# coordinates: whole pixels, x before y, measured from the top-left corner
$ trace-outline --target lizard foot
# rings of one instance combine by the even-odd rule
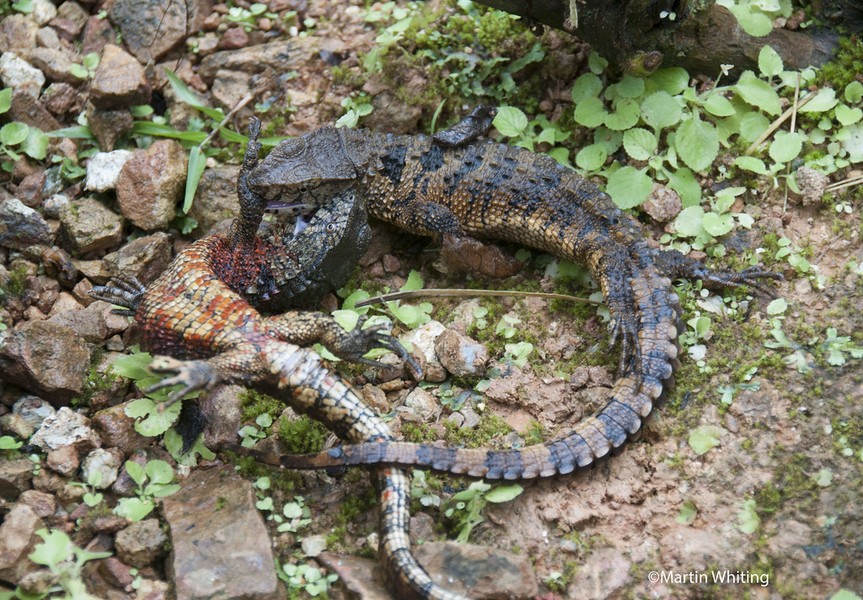
[[[468,237],[459,237],[449,234],[443,237],[442,246],[440,256],[446,266],[453,270],[478,274],[496,278],[502,278],[514,275],[522,269],[522,262],[512,256],[506,254],[497,246],[486,244],[474,238]]]
[[[712,271],[703,267],[695,276],[703,280],[706,286],[711,288],[726,287],[749,287],[766,296],[773,298],[778,296],[777,291],[762,284],[760,280],[767,279],[778,281],[784,281],[783,274],[776,272],[768,271],[758,267],[750,267],[739,272],[729,271]]]
[[[111,279],[111,285],[105,286],[95,286],[87,293],[92,297],[122,307],[113,309],[112,313],[127,316],[134,316],[138,306],[146,290],[142,283],[135,276],[124,277],[118,276]]]
[[[180,389],[170,393],[167,401],[160,406],[160,410],[167,408],[187,394],[194,391],[211,388],[219,383],[222,378],[217,369],[206,361],[183,361],[164,356],[156,356],[150,366],[152,372],[173,375],[151,386],[144,391],[148,393],[172,386],[179,385]]]
[[[382,362],[366,358],[362,356],[371,350],[381,348],[391,351],[399,357],[411,371],[414,377],[418,379],[422,377],[422,371],[419,365],[396,338],[384,331],[385,325],[376,325],[363,329],[362,326],[367,317],[362,316],[352,331],[345,333],[344,337],[340,338],[331,350],[334,354],[348,361],[378,368],[385,368],[389,366]]]

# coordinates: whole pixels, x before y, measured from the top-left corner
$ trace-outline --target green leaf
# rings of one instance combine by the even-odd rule
[[[707,169],[717,157],[719,149],[719,142],[715,127],[711,124],[700,119],[697,114],[693,114],[692,118],[680,125],[674,135],[674,144],[678,155],[685,164],[695,171],[701,171]]]
[[[743,99],[743,100],[769,114],[775,116],[779,114],[781,109],[779,97],[775,90],[766,82],[758,78],[750,71],[745,71],[738,80],[737,84],[733,87]]]
[[[146,473],[144,467],[133,461],[125,461],[124,466],[126,471],[130,477],[139,487],[143,485],[146,480]]]
[[[207,134],[201,131],[179,131],[169,125],[162,124],[145,121],[134,121],[132,130],[133,134],[160,137],[164,137],[199,144],[207,138]]]
[[[93,135],[89,128],[85,126],[71,126],[73,127],[62,128],[48,133],[49,137],[58,138],[67,137],[71,139],[94,139]]]
[[[115,358],[112,364],[112,368],[115,373],[119,375],[136,381],[142,379],[150,377],[149,365],[152,361],[152,357],[149,353],[138,351],[128,355],[122,355]],[[133,417],[139,415],[129,415]]]
[[[168,69],[163,69],[176,95],[178,100],[197,109],[218,122],[224,121],[225,115],[221,109],[214,109],[206,106],[197,94],[193,91],[172,71]]]
[[[703,455],[713,448],[720,444],[719,436],[723,433],[723,429],[716,426],[707,425],[698,427],[690,431],[688,442],[691,448],[699,455]]]
[[[575,162],[578,167],[586,171],[597,171],[603,167],[608,155],[604,146],[599,144],[591,144],[581,149],[576,156]]]
[[[508,106],[498,108],[498,112],[493,121],[493,126],[503,135],[509,137],[516,137],[522,134],[528,125],[528,120],[525,114],[519,108]]]
[[[733,228],[734,221],[731,215],[727,214],[718,214],[713,212],[709,212],[704,215],[702,222],[703,229],[711,235],[715,237],[720,237],[730,232]]]
[[[771,143],[769,149],[769,155],[774,161],[783,163],[791,161],[799,155],[802,149],[803,140],[805,139],[803,135],[797,132],[791,132],[779,131],[774,135],[774,139]]]
[[[86,79],[88,76],[88,72],[86,68],[82,65],[76,63],[72,63],[69,67],[69,73],[75,77],[79,79]]]
[[[593,97],[597,97],[602,88],[602,81],[598,76],[592,73],[585,73],[578,78],[573,85],[571,93],[573,102],[577,105],[588,98]]]
[[[829,600],[863,600],[860,596],[853,592],[849,590],[845,589],[841,589],[830,597]]]
[[[608,61],[596,52],[596,51],[592,51],[589,55],[588,61],[588,65],[591,72],[598,75],[602,73],[608,65]]]
[[[159,484],[163,484],[171,482],[174,476],[174,472],[170,464],[165,461],[159,459],[155,459],[148,462],[147,463],[144,470],[152,483]]]
[[[17,121],[5,124],[0,130],[0,143],[7,146],[12,146],[17,145],[23,142],[27,139],[30,129],[28,125]]]
[[[0,437],[0,450],[12,450],[20,448],[23,444],[23,442],[16,440],[13,436],[4,435]]]
[[[708,95],[703,104],[704,109],[709,113],[715,116],[721,117],[725,117],[733,115],[736,113],[734,107],[730,101],[720,93],[715,90]]]
[[[735,159],[733,164],[742,169],[762,175],[767,175],[769,172],[763,161],[755,157],[747,156],[740,156]]]
[[[626,151],[629,156],[636,160],[646,160],[651,157],[656,150],[657,146],[657,142],[656,135],[646,129],[636,127],[625,131],[623,135],[623,144]]]
[[[638,122],[640,115],[640,109],[639,105],[635,100],[629,99],[625,99],[617,104],[615,111],[605,117],[605,125],[612,130],[622,131],[634,127]]]
[[[783,70],[783,62],[779,54],[768,45],[764,45],[759,53],[758,61],[759,69],[762,75],[768,78],[779,75]]]
[[[691,169],[684,167],[668,174],[669,178],[668,186],[672,189],[677,192],[681,199],[682,205],[684,207],[694,206],[699,204],[702,196],[701,187]]]
[[[595,144],[601,145],[605,150],[607,155],[611,155],[621,147],[623,134],[619,131],[613,131],[604,126],[600,126],[595,129],[593,138]]]
[[[744,501],[742,509],[737,517],[738,523],[738,529],[745,534],[750,534],[755,532],[758,528],[760,524],[760,519],[756,510],[756,503],[754,499],[750,499],[745,501]]]
[[[650,177],[646,175],[646,168],[641,170],[631,166],[624,166],[609,175],[606,191],[612,198],[615,204],[622,209],[632,208],[641,204],[647,199],[653,188],[653,182]]]
[[[144,420],[136,422],[134,428],[140,434],[147,437],[154,437],[162,434],[170,428],[178,420],[180,411],[182,407],[182,402],[176,402],[161,410],[160,409],[162,405],[154,405],[154,408]]]
[[[411,270],[407,279],[404,285],[400,287],[399,291],[405,292],[408,291],[415,291],[423,289],[424,282],[420,273],[415,270]]]
[[[361,314],[353,310],[336,310],[331,313],[334,320],[346,331],[351,331],[355,328]]]
[[[819,487],[828,487],[832,484],[833,480],[833,473],[830,469],[826,468],[821,468],[812,478]]]
[[[681,108],[677,100],[672,97],[669,93],[660,90],[650,95],[643,100],[641,107],[642,117],[645,123],[657,131],[663,128],[672,126],[679,122],[682,114]]]
[[[740,125],[740,134],[742,139],[747,142],[751,143],[758,139],[770,125],[770,121],[762,114],[758,112],[751,112],[746,114],[741,118]]]
[[[594,97],[590,97],[575,106],[574,117],[575,121],[579,124],[589,128],[593,128],[603,124],[608,113],[607,112],[603,103],[599,98]]]
[[[833,108],[839,102],[836,98],[835,90],[831,88],[822,88],[817,92],[815,97],[799,108],[798,112],[803,113],[817,113],[824,112]]]
[[[510,484],[508,485],[500,485],[486,493],[485,498],[488,502],[497,503],[502,503],[511,501],[522,493],[524,488],[518,484]]]
[[[751,7],[747,4],[734,4],[721,2],[737,19],[742,29],[748,34],[755,37],[762,37],[770,34],[773,29],[773,23],[772,19],[763,13],[751,10]]]
[[[863,110],[857,107],[851,108],[844,104],[838,104],[835,109],[835,116],[842,126],[848,126],[858,122],[863,118]]]
[[[863,83],[857,81],[853,81],[847,85],[844,92],[844,97],[846,101],[852,104],[859,103],[863,97]],[[0,92],[0,113],[4,112],[2,109],[2,92]]]
[[[617,83],[612,86],[614,90],[614,94],[619,97],[633,99],[640,97],[644,93],[645,87],[645,83],[643,79],[639,77],[635,77],[627,74]]]
[[[4,89],[0,89],[0,114],[6,113],[11,107],[12,89],[10,88],[6,88]]]
[[[187,174],[182,212],[187,215],[193,203],[197,188],[206,165],[206,157],[202,150],[201,146],[197,145],[192,147],[189,154]]]
[[[21,150],[30,157],[39,160],[43,160],[47,155],[48,144],[50,140],[49,136],[37,128],[31,127],[27,137],[21,146]]]
[[[121,498],[114,509],[114,513],[119,516],[126,518],[133,522],[139,521],[143,519],[151,513],[155,507],[154,503],[150,500],[143,500],[134,496],[133,498]]]
[[[704,209],[699,206],[695,205],[683,209],[676,217],[674,223],[674,227],[677,232],[685,237],[696,237],[703,232]]]
[[[65,560],[72,558],[73,554],[73,545],[68,535],[62,531],[54,530],[41,529],[36,532],[44,541],[36,545],[33,552],[27,557],[35,563],[49,567],[52,571],[61,563]]]
[[[680,67],[674,67],[660,69],[653,73],[649,78],[659,89],[671,95],[676,95],[681,93],[685,89],[689,87],[689,75],[686,70]]]
[[[768,304],[766,308],[766,311],[768,315],[774,316],[782,314],[787,310],[788,305],[785,299],[780,297],[775,299]]]
[[[676,519],[677,522],[684,525],[688,525],[694,521],[697,515],[697,507],[692,501],[688,500],[683,503]]]

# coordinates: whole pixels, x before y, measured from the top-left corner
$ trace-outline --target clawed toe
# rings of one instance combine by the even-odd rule
[[[140,302],[146,290],[142,283],[134,276],[118,276],[111,279],[109,286],[96,286],[87,293],[92,297],[121,307],[113,309],[112,313],[127,316],[134,316]]]
[[[164,356],[156,356],[150,366],[152,372],[172,375],[148,387],[144,392],[151,393],[163,389],[179,385],[179,389],[172,392],[168,395],[168,400],[160,406],[160,410],[164,410],[190,393],[211,387],[220,381],[218,375],[211,365],[202,361],[183,361]]]

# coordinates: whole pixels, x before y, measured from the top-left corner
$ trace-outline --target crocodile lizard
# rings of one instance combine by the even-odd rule
[[[467,449],[388,441],[339,447],[315,455],[274,457],[258,455],[259,459],[297,469],[370,464],[416,466],[489,479],[523,479],[564,474],[589,466],[637,432],[670,381],[677,364],[680,306],[670,278],[700,278],[707,287],[748,286],[769,294],[759,281],[763,278],[778,279],[782,276],[753,266],[739,273],[714,271],[678,252],[658,250],[648,245],[636,220],[616,207],[598,187],[547,156],[488,141],[474,142],[478,130],[490,122],[480,114],[457,130],[451,144],[423,136],[398,136],[371,131],[325,127],[280,144],[249,174],[248,187],[266,200],[323,200],[339,190],[352,189],[362,198],[370,215],[416,234],[432,237],[446,248],[470,248],[477,238],[505,240],[537,248],[586,265],[600,286],[611,315],[612,342],[619,338],[622,346],[619,373],[605,405],[559,438],[545,443],[512,450]]]
[[[122,280],[113,286],[94,288],[93,295],[121,306],[120,314],[131,314],[140,326],[145,347],[171,356],[156,356],[150,369],[170,375],[147,391],[180,386],[168,396],[171,403],[193,390],[211,388],[222,382],[238,383],[284,399],[295,411],[312,415],[348,442],[394,441],[389,428],[349,385],[322,364],[320,356],[304,346],[320,340],[335,354],[349,361],[381,366],[361,355],[374,348],[391,349],[409,364],[416,365],[398,342],[375,327],[345,331],[327,314],[293,312],[267,317],[258,312],[245,296],[250,293],[256,300],[266,300],[250,282],[260,282],[262,269],[276,269],[277,257],[251,252],[264,242],[256,234],[266,205],[244,185],[248,174],[257,161],[259,123],[254,120],[238,185],[242,209],[228,236],[212,235],[196,241],[181,252],[161,276],[148,287]],[[381,467],[374,472],[381,502],[381,556],[393,585],[402,596],[411,591],[431,600],[468,600],[435,584],[410,553],[409,529],[410,480],[401,468]],[[364,229],[354,210],[356,195],[350,190],[334,194],[331,211],[319,210],[305,230],[286,246],[293,247],[305,236],[311,258],[325,265],[339,254],[340,245],[321,233],[340,234],[353,253],[357,246],[347,241],[362,239]],[[303,288],[302,293],[323,291],[329,284],[326,276]],[[315,277],[303,264],[298,275]],[[291,295],[292,288],[278,291]]]

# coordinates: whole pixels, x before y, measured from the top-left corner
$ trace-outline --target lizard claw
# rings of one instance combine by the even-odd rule
[[[105,286],[94,286],[88,293],[91,297],[122,307],[113,309],[112,313],[127,316],[134,316],[138,306],[146,290],[145,286],[134,276],[124,277],[118,276],[111,279],[111,285]]]
[[[144,392],[148,393],[169,387],[178,385],[182,387],[168,395],[168,400],[160,406],[160,410],[167,408],[191,392],[210,388],[221,382],[221,377],[216,369],[206,361],[183,361],[164,356],[156,356],[150,366],[150,370],[156,373],[173,374],[147,388]]]
[[[352,331],[347,333],[346,338],[335,352],[338,356],[348,361],[379,368],[384,368],[389,366],[381,362],[366,358],[362,356],[371,350],[381,348],[393,352],[406,364],[415,376],[421,377],[422,371],[420,367],[399,341],[390,334],[385,332],[385,325],[379,324],[365,328],[361,327],[367,318],[362,316]]]
[[[764,279],[770,279],[776,281],[784,281],[784,277],[781,273],[769,271],[757,266],[753,266],[739,272],[727,271],[723,271],[713,272],[705,269],[704,272],[698,275],[705,283],[709,287],[730,287],[735,288],[745,286],[751,288],[764,295],[773,298],[779,297],[776,291],[763,285],[759,280]]]

